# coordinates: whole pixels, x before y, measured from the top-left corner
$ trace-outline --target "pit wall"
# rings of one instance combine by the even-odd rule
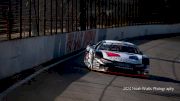
[[[100,29],[96,29],[84,31],[75,32],[60,34],[49,36],[44,36],[28,38],[27,39],[13,40],[8,41],[0,42],[0,79],[7,77],[20,72],[27,69],[37,66],[40,64],[62,56],[84,48],[90,43],[97,43],[98,41],[106,39],[119,40],[126,38],[130,38],[134,37],[159,34],[180,33],[180,24],[174,24],[172,25],[151,25],[135,26],[131,26],[118,28]]]

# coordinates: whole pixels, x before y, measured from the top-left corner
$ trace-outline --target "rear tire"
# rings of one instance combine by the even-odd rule
[[[149,72],[143,72],[143,75],[148,77],[149,76]]]
[[[145,71],[139,71],[141,70],[137,71],[137,74],[144,75],[144,76],[148,76],[149,74],[149,72]]]

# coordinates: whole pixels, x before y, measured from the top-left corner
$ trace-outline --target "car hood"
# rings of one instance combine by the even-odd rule
[[[102,50],[101,51],[103,55],[103,58],[109,60],[119,62],[123,62],[133,64],[142,64],[142,61],[143,55],[131,53],[123,52],[115,52]]]

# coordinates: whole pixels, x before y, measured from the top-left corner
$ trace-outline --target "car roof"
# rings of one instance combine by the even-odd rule
[[[128,42],[115,40],[103,40],[104,43],[114,44],[112,43],[116,44],[120,44],[130,46],[137,46],[135,44]]]

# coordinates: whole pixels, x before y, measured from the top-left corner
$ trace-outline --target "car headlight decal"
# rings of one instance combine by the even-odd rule
[[[110,57],[120,57],[120,54],[115,53],[111,52],[106,52],[107,56]]]
[[[136,56],[129,56],[129,59],[135,60],[139,60],[140,59]]]

